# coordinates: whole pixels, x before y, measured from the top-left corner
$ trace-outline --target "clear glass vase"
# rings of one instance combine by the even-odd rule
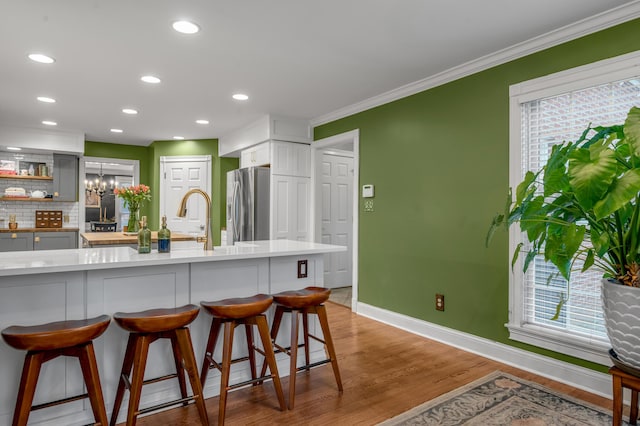
[[[136,209],[130,208],[129,218],[127,228],[127,232],[136,232],[136,234],[139,230],[139,224],[140,216],[139,218],[140,213],[139,209]]]

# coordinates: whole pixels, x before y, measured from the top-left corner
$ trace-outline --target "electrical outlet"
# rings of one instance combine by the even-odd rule
[[[444,301],[444,295],[442,294],[436,294],[435,299],[436,304],[435,306],[436,310],[440,311],[444,311],[444,306],[445,308]]]
[[[374,210],[374,204],[372,199],[368,199],[364,200],[364,211],[367,212],[373,212]]]

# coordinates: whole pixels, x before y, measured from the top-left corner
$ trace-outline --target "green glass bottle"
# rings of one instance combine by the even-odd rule
[[[166,216],[162,216],[162,221],[161,228],[158,232],[158,253],[170,253],[171,237],[171,233],[167,226],[166,220]]]
[[[140,229],[138,233],[138,253],[151,253],[151,232],[148,228],[147,223],[147,217],[143,215],[140,224]]]

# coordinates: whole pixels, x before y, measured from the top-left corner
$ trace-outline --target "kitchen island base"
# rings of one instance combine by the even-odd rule
[[[61,268],[47,268],[51,270],[67,269],[61,272],[38,272],[38,268],[19,269],[19,275],[11,275],[0,268],[0,329],[15,324],[26,325],[70,319],[90,318],[103,314],[111,315],[116,312],[131,312],[163,307],[174,307],[234,297],[246,297],[261,293],[269,294],[309,286],[323,286],[323,253],[342,250],[336,246],[315,244],[316,250],[294,250],[266,253],[249,250],[252,254],[244,255],[235,247],[226,248],[227,253],[191,257],[182,252],[156,262],[155,252],[146,258],[127,248],[60,250],[72,256],[82,253],[83,260],[91,257],[90,251],[97,251],[93,257],[112,260],[91,266],[89,261],[81,266],[73,262]],[[128,336],[127,332],[113,324],[94,343],[107,411],[111,413]],[[41,372],[34,404],[82,393],[83,381],[80,369],[75,363],[58,359],[46,364]],[[16,387],[19,382],[23,354],[2,342],[0,348],[0,425],[10,425],[16,398]],[[72,403],[36,411],[31,414],[30,424],[62,425],[66,426],[92,423],[93,415],[88,401],[77,401]],[[174,373],[171,344],[159,341],[152,346],[149,353],[145,379]],[[179,398],[179,389],[171,380],[146,386],[143,390],[140,409]],[[211,317],[202,311],[190,327],[197,366],[202,365]],[[220,372],[211,370],[204,389],[205,399],[219,394]],[[232,369],[231,380],[237,383],[251,378],[248,367]],[[243,329],[239,328],[233,352],[247,353]],[[322,344],[311,344],[311,356],[314,361],[325,358]],[[281,377],[288,371],[288,357],[281,353],[277,360]],[[298,278],[298,260],[307,260],[308,270],[306,278]],[[312,331],[321,333],[318,323],[311,323]],[[123,408],[117,422],[123,422],[127,412]],[[105,255],[104,250],[119,254],[110,257]],[[283,322],[282,327],[290,329],[290,322]],[[217,348],[215,356],[220,360],[221,354]],[[129,402],[125,399],[123,407]]]

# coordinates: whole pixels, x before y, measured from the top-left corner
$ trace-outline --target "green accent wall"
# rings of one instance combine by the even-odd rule
[[[155,141],[147,147],[88,141],[85,142],[85,156],[140,160],[140,182],[151,186],[152,200],[144,206],[142,213],[148,216],[150,229],[159,229],[159,196],[157,191],[160,186],[160,156],[211,155],[212,159],[212,216],[213,240],[215,245],[220,245],[220,228],[225,227],[226,221],[225,209],[226,191],[226,172],[239,167],[239,158],[219,158],[218,153],[218,139],[208,139],[207,140],[163,141]]]
[[[362,198],[359,204],[359,301],[388,310],[510,345],[603,371],[604,367],[511,341],[504,323],[508,323],[508,281],[510,273],[507,232],[497,232],[489,248],[485,248],[485,237],[492,217],[503,209],[509,184],[509,85],[640,49],[640,20],[634,20],[413,95],[315,128],[315,140],[356,129],[360,129],[360,184],[375,184],[374,212],[364,212]],[[436,292],[445,294],[445,312],[434,309]]]

